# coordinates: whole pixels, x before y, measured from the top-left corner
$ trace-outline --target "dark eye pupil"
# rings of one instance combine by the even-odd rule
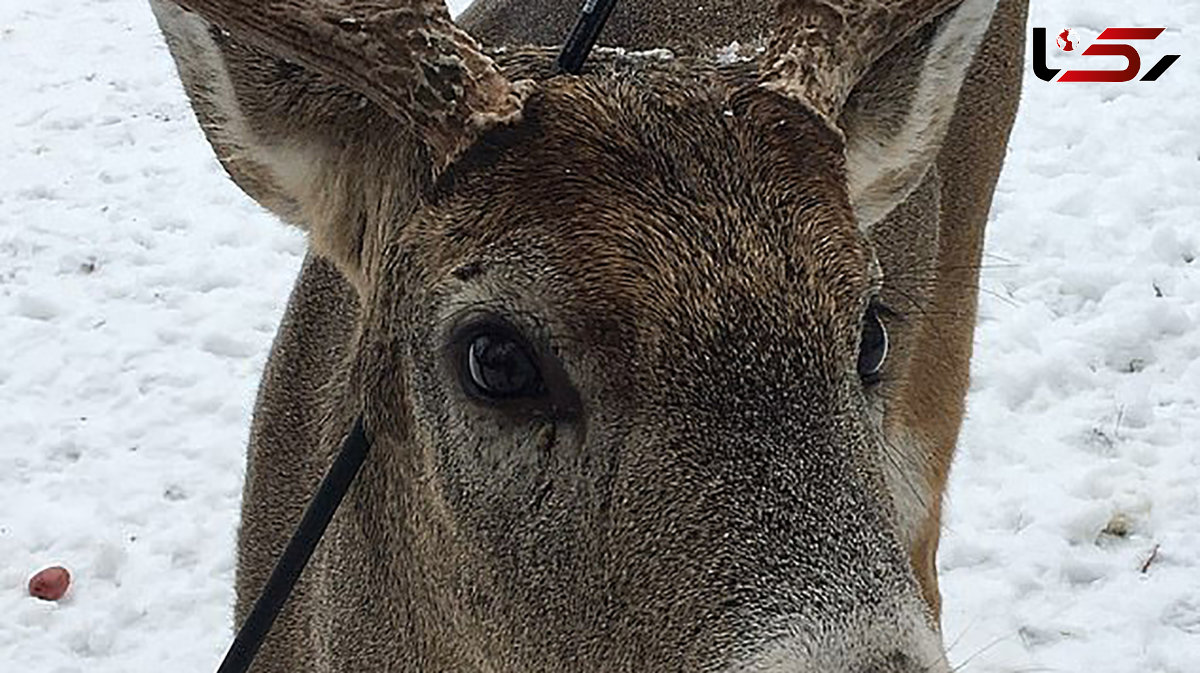
[[[880,319],[876,308],[871,307],[865,315],[858,359],[858,372],[861,378],[868,384],[878,382],[888,352],[888,341],[886,329]]]
[[[510,338],[486,334],[475,337],[468,348],[468,370],[472,383],[485,395],[497,398],[509,398],[536,394],[540,389],[540,377],[536,367],[521,344]]]

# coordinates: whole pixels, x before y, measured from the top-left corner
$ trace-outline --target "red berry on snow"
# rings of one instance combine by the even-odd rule
[[[66,593],[70,583],[70,574],[67,569],[60,566],[54,566],[42,570],[33,575],[29,580],[28,589],[31,596],[48,601],[56,601],[62,598]]]

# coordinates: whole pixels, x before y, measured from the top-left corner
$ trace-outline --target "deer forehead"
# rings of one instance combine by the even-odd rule
[[[719,319],[743,318],[755,305],[780,315],[834,313],[855,315],[869,287],[871,250],[855,223],[846,195],[839,136],[801,107],[741,81],[664,78],[636,81],[612,75],[602,78],[562,78],[542,83],[519,123],[486,135],[444,175],[437,192],[405,236],[425,249],[416,257],[430,263],[431,282],[445,282],[463,269],[482,269],[512,290],[514,285],[535,293],[551,293],[592,309],[626,307],[667,320],[697,313]]]

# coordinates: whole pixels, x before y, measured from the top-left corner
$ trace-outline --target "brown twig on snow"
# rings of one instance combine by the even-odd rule
[[[1155,544],[1148,558],[1141,566],[1141,573],[1146,574],[1153,563],[1157,558],[1160,548],[1160,544]]]

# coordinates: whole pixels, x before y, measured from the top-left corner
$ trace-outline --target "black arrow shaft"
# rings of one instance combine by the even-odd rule
[[[602,29],[616,4],[616,0],[586,0],[577,23],[568,37],[558,58],[558,67],[560,72],[576,75],[580,73],[589,54],[596,42]]]

